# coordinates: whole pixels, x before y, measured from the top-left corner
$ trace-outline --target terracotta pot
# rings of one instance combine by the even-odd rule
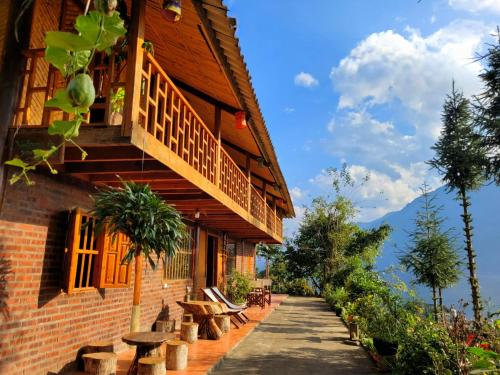
[[[382,339],[378,338],[374,337],[376,338],[373,338],[373,343],[378,353],[383,356],[389,356],[397,354],[398,344],[394,343],[386,341]]]

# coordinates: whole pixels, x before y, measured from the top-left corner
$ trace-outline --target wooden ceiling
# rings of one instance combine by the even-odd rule
[[[179,87],[185,96],[213,133],[214,127],[215,105],[222,104],[221,133],[222,139],[236,146],[236,149],[225,146],[226,150],[241,168],[246,165],[246,156],[237,150],[242,149],[258,157],[263,157],[260,149],[249,128],[245,129],[235,129],[234,111],[242,109],[228,78],[223,70],[214,50],[211,46],[203,27],[199,16],[191,0],[182,2],[182,19],[176,23],[167,22],[161,13],[159,0],[148,0],[148,6],[146,12],[146,39],[153,42],[155,53],[155,57],[173,80],[180,82]],[[278,190],[274,190],[271,185],[277,182],[270,169],[265,167],[259,167],[257,162],[252,160],[252,172],[256,177],[255,185],[263,187],[263,181],[268,181],[268,189],[276,196],[286,199]]]

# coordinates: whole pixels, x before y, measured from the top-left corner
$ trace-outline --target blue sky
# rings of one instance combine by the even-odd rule
[[[225,0],[231,15],[237,19],[237,33],[284,174],[293,197],[298,219],[313,196],[330,193],[330,179],[324,170],[347,162],[354,177],[360,179],[368,173],[371,178],[366,185],[352,193],[354,201],[361,202],[358,220],[363,221],[373,220],[391,211],[398,210],[417,196],[419,187],[425,180],[436,188],[440,181],[424,162],[433,155],[429,148],[440,134],[440,107],[453,79],[468,96],[481,90],[477,75],[482,66],[471,58],[489,41],[500,16],[500,0],[395,0],[314,0],[306,2],[297,0],[252,1],[246,0]],[[287,233],[293,231],[297,224],[296,220],[287,222]]]

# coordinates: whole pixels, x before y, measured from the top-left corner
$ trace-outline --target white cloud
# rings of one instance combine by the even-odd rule
[[[439,184],[434,172],[430,173],[425,161],[433,157],[431,148],[439,135],[441,127],[440,115],[444,98],[449,91],[453,79],[466,96],[479,92],[481,85],[477,76],[481,69],[480,63],[472,59],[488,35],[490,28],[479,22],[469,21],[456,21],[426,37],[418,31],[408,27],[404,35],[390,30],[372,34],[358,44],[331,72],[330,77],[335,88],[340,94],[337,112],[327,125],[329,137],[323,140],[325,148],[332,154],[347,161],[351,166],[353,173],[369,172],[372,177],[365,189],[358,192],[357,198],[371,202],[361,210],[360,220],[369,220],[393,210],[399,209],[417,196],[419,185],[427,179],[434,185]],[[327,186],[331,191],[331,180],[323,173],[311,180],[312,184]],[[380,191],[384,192],[382,199]]]
[[[295,201],[298,200],[300,200],[304,195],[303,191],[298,187],[293,187],[290,191],[291,198]]]
[[[336,89],[341,93],[339,104],[340,109],[353,108],[362,104],[369,107],[388,103],[397,100],[413,111],[425,111],[434,110],[441,105],[444,94],[449,91],[451,80],[455,78],[458,87],[462,87],[467,95],[476,91],[479,86],[477,75],[481,68],[480,63],[472,61],[474,54],[488,30],[483,23],[469,21],[457,21],[424,38],[417,30],[407,28],[407,37],[390,30],[370,35],[351,51],[349,55],[341,61],[339,65],[332,69],[330,76]]]
[[[500,14],[500,0],[449,0],[448,2],[451,7],[456,9],[465,10],[474,13],[485,11],[487,11],[495,13]]]
[[[389,212],[400,210],[408,203],[420,195],[420,187],[425,181],[433,189],[440,186],[439,178],[428,175],[428,166],[422,162],[411,164],[407,169],[398,164],[390,165],[393,176],[359,165],[353,165],[349,166],[350,173],[357,187],[351,190],[344,192],[359,207],[359,211],[357,219],[362,222],[366,222],[371,221],[384,215]],[[316,176],[308,181],[327,194],[332,191],[332,178],[327,171],[323,170]],[[368,181],[363,184],[361,183],[366,176],[369,176]]]
[[[430,23],[433,24],[435,23],[437,19],[435,15],[432,15],[430,18]]]
[[[284,110],[284,112],[288,114],[291,113],[295,112],[295,108],[291,107],[285,107]]]
[[[319,85],[319,81],[312,75],[309,73],[304,72],[300,72],[294,77],[294,81],[295,85],[310,88]]]

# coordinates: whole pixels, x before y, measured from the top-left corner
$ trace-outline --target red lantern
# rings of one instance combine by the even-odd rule
[[[162,13],[167,21],[172,22],[176,22],[180,20],[181,16],[181,0],[163,0],[162,11]]]
[[[246,116],[245,112],[241,111],[235,113],[235,118],[236,128],[239,129],[243,129],[247,128]]]

